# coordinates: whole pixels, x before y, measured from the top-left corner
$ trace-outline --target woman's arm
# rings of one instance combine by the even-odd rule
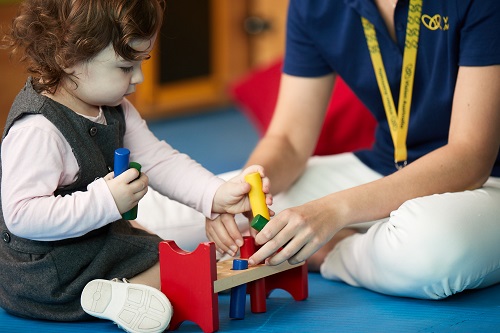
[[[271,124],[265,135],[260,141],[245,166],[255,165],[263,165],[266,176],[271,180],[271,192],[275,194],[287,189],[298,178],[305,168],[307,160],[311,155],[318,139],[334,82],[334,76],[332,75],[316,78],[305,78],[295,77],[284,74],[281,78],[280,90],[277,103]],[[240,233],[232,215],[223,214],[214,220],[207,220],[206,231],[208,238],[216,243],[217,248],[224,252],[234,254],[239,245],[243,242]]]
[[[248,160],[247,165],[257,164],[264,166],[265,171],[271,182],[271,192],[275,194],[287,189],[303,172],[307,161],[314,151],[322,126],[335,78],[333,74],[317,78],[301,78],[282,74],[280,88],[274,115],[268,130],[260,141]]]
[[[284,249],[270,258],[270,264],[277,264],[288,259],[293,263],[304,261],[331,238],[340,229],[353,223],[376,220],[387,216],[408,199],[439,193],[461,191],[481,187],[489,176],[500,147],[500,72],[500,65],[487,67],[464,67],[460,68],[455,91],[448,144],[426,155],[399,171],[380,180],[326,196],[317,200],[286,210],[274,217],[271,221],[256,237],[256,243],[265,245],[251,258],[251,263],[257,263],[274,254],[281,247],[288,242]],[[267,172],[273,184],[273,174]]]

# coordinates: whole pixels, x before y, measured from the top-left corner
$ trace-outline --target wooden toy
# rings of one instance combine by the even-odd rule
[[[260,232],[264,228],[271,218],[266,203],[266,196],[262,190],[262,179],[259,173],[257,172],[245,176],[245,181],[250,184],[250,191],[248,195],[252,209],[253,220],[250,224],[251,227]],[[265,297],[261,297],[261,295],[265,295],[265,281],[262,279],[258,279],[249,284],[248,291],[253,298],[252,307],[252,312],[257,313],[266,312],[266,301]],[[249,245],[240,251],[242,258],[249,258],[256,250],[254,243]]]
[[[264,217],[262,215],[258,214],[257,216],[253,217],[253,218],[250,225],[251,225],[252,228],[260,232],[269,221]]]
[[[232,319],[243,319],[245,316],[245,312],[246,298],[247,288],[246,284],[242,284],[231,288],[230,303],[230,312],[229,317]],[[241,259],[233,259],[232,262],[232,270],[244,270],[248,269],[248,261]],[[218,272],[220,266],[218,264]]]
[[[270,216],[268,208],[266,204],[264,191],[263,193],[262,188],[262,182],[260,174],[256,171],[255,173],[249,174],[245,176],[245,181],[251,185],[251,189],[249,193],[249,198],[252,209],[253,218],[251,222],[251,227],[260,232],[264,227],[270,220]]]
[[[261,265],[251,266],[244,270],[231,270],[232,260],[217,263],[214,242],[201,243],[193,252],[188,252],[179,248],[174,241],[161,241],[159,246],[160,260],[161,290],[168,297],[174,308],[173,315],[168,330],[175,330],[186,320],[194,322],[205,332],[216,332],[219,328],[218,301],[218,293],[225,290],[247,283],[247,291],[250,295],[251,309],[253,313],[266,312],[266,299],[273,289],[282,289],[290,293],[295,300],[305,300],[308,296],[307,266],[303,264],[291,265],[287,262],[274,266]],[[240,248],[241,258],[246,259],[256,251],[256,246],[252,237],[244,237],[244,245]]]
[[[115,150],[114,159],[114,175],[115,177],[119,175],[125,171],[129,168],[129,161],[130,153],[129,149],[125,148],[119,148]]]
[[[129,162],[130,153],[129,149],[125,148],[119,148],[115,150],[114,161],[114,175],[115,177],[119,175],[125,171],[130,168],[134,168],[139,171],[139,175],[141,171],[141,165],[136,162]],[[138,210],[138,206],[136,205],[130,210],[122,214],[122,218],[128,220],[134,220],[137,218]]]

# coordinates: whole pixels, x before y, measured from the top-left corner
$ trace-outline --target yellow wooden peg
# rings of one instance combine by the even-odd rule
[[[269,210],[266,204],[266,200],[265,195],[262,189],[262,180],[260,175],[257,171],[256,173],[249,174],[245,176],[245,181],[251,185],[251,189],[249,193],[249,198],[252,210],[253,217],[260,215],[270,221],[270,215]]]

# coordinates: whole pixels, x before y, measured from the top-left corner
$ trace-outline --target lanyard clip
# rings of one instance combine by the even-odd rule
[[[403,160],[405,161],[395,161],[395,166],[397,170],[400,170],[407,166],[407,160]]]

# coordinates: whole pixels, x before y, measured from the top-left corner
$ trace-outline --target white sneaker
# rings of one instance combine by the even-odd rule
[[[167,328],[172,316],[173,310],[171,303],[165,295],[160,291],[152,287],[140,284],[131,284],[126,280],[120,281],[117,279],[109,280],[97,279],[89,282],[85,287],[81,295],[81,306],[85,312],[95,317],[111,320],[128,333],[158,333],[162,332]]]

